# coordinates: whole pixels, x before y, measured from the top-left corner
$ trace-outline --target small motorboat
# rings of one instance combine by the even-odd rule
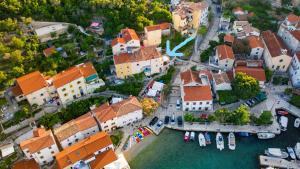
[[[281,127],[282,132],[283,131],[286,131],[287,130],[288,122],[288,118],[284,116],[280,116],[279,122]]]
[[[296,156],[294,151],[292,147],[287,147],[287,151],[289,154],[291,158],[295,160],[296,158]]]
[[[217,149],[221,150],[220,151],[224,149],[224,140],[222,135],[219,131],[216,136],[216,139]]]
[[[193,141],[195,140],[195,132],[191,132],[190,136],[190,140]]]
[[[300,142],[298,142],[295,146],[294,151],[296,155],[297,158],[300,159]]]
[[[257,133],[257,137],[260,139],[270,139],[275,137],[275,134],[274,133],[262,132],[261,133]]]
[[[288,153],[278,148],[267,148],[269,149],[265,150],[265,153],[267,156],[279,158],[288,158],[289,154],[288,156]]]
[[[278,110],[277,113],[279,115],[285,116],[289,114],[287,111],[283,110]]]
[[[239,132],[238,135],[242,137],[249,137],[251,135],[247,132]]]
[[[230,150],[235,150],[236,146],[235,136],[233,132],[230,132],[228,136],[228,145]]]
[[[200,147],[205,146],[206,146],[206,141],[204,135],[200,132],[198,136],[199,142]]]
[[[184,136],[184,140],[185,142],[189,141],[189,132],[187,130]]]
[[[300,124],[300,118],[296,118],[294,122],[294,126],[295,128],[299,128]]]
[[[208,132],[205,132],[205,133],[204,137],[205,135],[206,145],[211,144],[211,140],[210,136]]]

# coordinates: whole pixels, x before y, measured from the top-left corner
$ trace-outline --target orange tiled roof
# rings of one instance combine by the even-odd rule
[[[87,62],[82,64],[77,65],[77,66],[85,78],[86,78],[94,74],[97,74],[97,72],[94,67],[92,63],[91,62]]]
[[[104,152],[100,154],[96,155],[96,159],[91,162],[90,165],[92,169],[101,169],[105,166],[117,160],[118,159],[114,151],[110,149],[110,150]]]
[[[56,50],[55,46],[53,46],[48,48],[44,50],[43,49],[43,54],[47,57],[55,53],[56,51]]]
[[[233,43],[234,41],[234,36],[230,35],[231,34],[226,34],[224,37],[224,42],[228,42]]]
[[[26,95],[32,93],[41,89],[47,86],[47,82],[45,80],[43,76],[39,71],[34,71],[36,72],[33,72],[23,76],[16,79],[16,85],[19,86],[23,94]]]
[[[165,22],[165,23],[158,24],[156,25],[147,26],[144,28],[148,31],[152,31],[162,29],[160,30],[165,30],[170,28],[170,23]]]
[[[116,113],[108,103],[105,103],[91,111],[95,114],[95,117],[101,122],[105,122],[109,120],[111,120],[117,117],[117,114]]]
[[[68,122],[57,128],[53,129],[54,135],[57,137],[58,141],[62,141],[79,132],[82,131],[86,130],[95,126],[97,126],[97,124],[95,120],[92,116],[90,112],[87,113],[75,119]]]
[[[180,76],[181,78],[182,81],[183,79],[183,83],[184,85],[192,82],[198,83],[202,83],[201,79],[199,77],[199,71],[193,71],[189,69],[190,70],[184,71],[186,72],[181,72]]]
[[[104,132],[100,132],[98,133],[93,135],[83,140],[82,140],[75,144],[71,146],[66,148],[62,151],[56,154],[55,157],[57,164],[58,169],[62,169],[77,162],[78,161],[83,160],[92,155],[97,151],[102,149],[113,144],[108,134]]]
[[[248,39],[249,44],[250,48],[253,48],[251,49],[259,47],[261,48],[264,48],[264,45],[260,37],[253,36],[249,36]]]
[[[12,169],[40,169],[40,167],[38,163],[33,159],[23,159],[23,160],[15,162],[12,166]]]
[[[241,72],[253,77],[259,81],[266,81],[266,79],[265,72],[263,68],[255,68],[257,67],[252,68],[244,66],[237,66],[235,69],[235,73]]]
[[[122,38],[124,38],[126,42],[129,42],[131,40],[140,40],[134,29],[125,28],[127,29],[123,29],[121,30]]]
[[[125,44],[126,42],[124,38],[116,38],[112,40],[111,45],[112,46],[114,46],[119,43]]]
[[[299,42],[300,40],[300,30],[293,30],[295,31],[291,31],[291,33]]]
[[[212,95],[211,90],[209,86],[185,86],[183,87],[184,93],[184,101],[199,101],[204,100],[202,101],[208,100],[212,100]]]
[[[287,20],[292,23],[296,23],[300,22],[300,17],[294,14],[290,14],[287,16]]]
[[[166,22],[159,24],[160,28],[163,30],[170,29],[171,24]]]
[[[82,78],[82,75],[79,69],[75,67],[72,67],[68,69],[59,73],[52,77],[53,81],[53,85],[57,88],[58,88],[75,80],[80,78],[81,76]]]
[[[276,57],[282,54],[282,50],[285,49],[287,50],[288,49],[284,43],[283,42],[281,38],[277,36],[272,32],[270,30],[262,32],[262,36],[265,43],[272,57]]]
[[[143,47],[141,48],[137,51],[131,54],[127,53],[122,53],[113,57],[114,61],[115,64],[119,64],[131,62],[136,62],[149,60],[162,57],[161,53],[153,46],[148,46],[150,47]]]
[[[219,60],[228,59],[226,58],[233,59],[235,58],[234,55],[233,51],[231,47],[226,45],[221,45],[217,46],[217,51],[219,55],[218,57],[221,59]]]
[[[230,79],[229,79],[227,74],[225,73],[227,72],[224,72],[220,73],[213,73],[212,75],[214,79],[216,84],[229,83],[230,83]]]
[[[28,149],[31,154],[35,153],[45,148],[49,147],[55,143],[51,130],[47,130],[49,131],[42,132],[34,132],[35,134],[39,133],[37,134],[39,135],[32,138],[21,142],[20,145],[21,149],[23,150]]]
[[[141,104],[137,99],[136,97],[132,97],[133,96],[129,97],[129,98],[117,103],[111,105],[111,106],[116,113],[117,116],[119,117],[135,111],[140,110],[142,109],[142,105]]]
[[[12,92],[14,96],[20,96],[22,93],[22,91],[20,87],[18,86],[20,85],[16,85],[12,87]]]

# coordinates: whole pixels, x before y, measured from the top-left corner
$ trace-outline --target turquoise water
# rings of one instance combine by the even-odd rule
[[[215,134],[210,133],[212,137],[212,144],[205,147],[199,147],[198,141],[185,143],[183,140],[184,132],[182,132],[166,129],[160,134],[158,138],[134,158],[130,163],[131,169],[242,169],[258,169],[259,165],[258,156],[264,153],[264,150],[271,147],[277,148],[285,148],[288,146],[294,147],[297,141],[300,142],[300,129],[293,128],[294,118],[289,116],[289,123],[288,130],[275,138],[270,140],[258,140],[256,136],[244,137],[236,137],[237,146],[235,151],[229,150],[227,144],[227,134],[223,134],[225,142],[225,150],[221,151],[217,150],[215,143]]]

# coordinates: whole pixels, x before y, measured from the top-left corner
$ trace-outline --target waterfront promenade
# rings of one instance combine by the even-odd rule
[[[259,156],[259,161],[261,166],[267,166],[274,167],[294,169],[300,168],[300,162],[298,161],[293,161],[295,160],[290,161],[283,159],[271,157],[265,156]]]

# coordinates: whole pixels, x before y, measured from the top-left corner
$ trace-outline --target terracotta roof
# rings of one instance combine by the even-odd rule
[[[300,30],[293,30],[295,31],[291,31],[291,33],[299,42],[300,40]]]
[[[75,67],[72,67],[68,69],[59,73],[52,77],[53,83],[53,85],[57,88],[58,88],[75,80],[80,78],[81,76],[82,78],[82,75],[79,69]]]
[[[123,29],[121,30],[122,38],[124,38],[126,42],[128,42],[132,40],[140,40],[134,29],[125,28],[127,29]]]
[[[112,46],[114,46],[119,43],[125,44],[126,42],[124,38],[116,38],[112,40],[111,45]]]
[[[234,9],[233,10],[234,14],[236,12],[244,12],[244,11],[241,7],[237,7]]]
[[[46,134],[46,132],[45,128],[35,128],[37,129],[33,130],[33,136],[35,137],[39,137],[45,134]]]
[[[23,160],[15,162],[12,166],[12,169],[40,169],[40,167],[38,163],[33,159],[23,159]]]
[[[83,63],[78,65],[77,66],[85,78],[86,78],[92,75],[97,74],[97,72],[94,67],[92,63],[90,62],[85,62],[87,63]]]
[[[12,87],[12,92],[14,96],[21,96],[19,95],[23,94],[21,88],[20,89],[19,85],[16,85]]]
[[[107,122],[105,121],[111,120],[117,117],[116,113],[108,103],[105,103],[91,111],[95,114],[95,117],[99,120],[97,121],[103,122]]]
[[[184,97],[184,101],[195,101],[208,100],[212,100],[212,95],[211,90],[209,86],[185,86],[183,87]]]
[[[300,53],[297,53],[295,54],[298,59],[299,63],[300,61]]]
[[[47,86],[47,82],[45,80],[43,76],[39,71],[34,71],[36,72],[33,72],[23,76],[16,79],[17,86],[19,86],[23,94],[26,95],[32,93],[41,89]]]
[[[165,22],[160,24],[159,25],[162,30],[170,29],[171,25],[170,23]]]
[[[55,53],[56,51],[56,50],[55,46],[51,46],[53,47],[50,47],[46,49],[43,50],[43,54],[47,57]]]
[[[196,82],[194,83],[199,83],[201,84],[202,82],[200,78],[199,77],[199,71],[196,71],[188,70],[184,72],[181,72],[180,76],[181,78],[181,82],[182,80],[184,85],[189,83]]]
[[[91,162],[90,165],[92,169],[101,169],[105,166],[117,160],[118,158],[113,150],[110,149],[110,150],[104,152],[100,154],[96,155],[96,159]]]
[[[256,67],[263,68],[263,60],[235,60],[235,67],[238,66],[243,66],[252,67]]]
[[[248,39],[249,45],[251,49],[261,47],[259,48],[264,48],[264,45],[261,38],[256,36],[250,36],[246,39]]]
[[[104,132],[99,132],[89,137],[84,139],[73,145],[64,149],[64,150],[56,154],[55,157],[57,164],[58,169],[62,169],[77,162],[78,161],[86,159],[87,157],[91,157],[94,153],[102,149],[111,145],[112,145],[112,142],[108,134]]]
[[[38,134],[43,134],[38,136],[37,136],[21,142],[20,145],[21,149],[24,150],[28,149],[31,154],[32,154],[41,150],[45,148],[49,147],[54,144],[56,144],[53,137],[51,130],[47,130],[49,131],[46,131]]]
[[[177,14],[182,18],[185,18],[191,10],[192,11],[196,11],[203,10],[208,7],[208,3],[206,1],[194,3],[195,2],[190,2],[184,1],[182,2],[178,5],[177,5],[175,10],[173,12]]]
[[[210,70],[200,70],[199,72],[199,76],[200,74],[204,74],[207,75],[209,80],[212,80],[213,79],[212,74]]]
[[[163,23],[155,25],[147,26],[144,28],[148,31],[152,31],[162,29],[160,30],[165,30],[170,28],[170,23]]]
[[[136,97],[131,97],[133,96],[129,97],[129,98],[117,103],[111,105],[111,106],[116,113],[118,117],[122,116],[135,111],[140,110],[142,109],[142,105],[141,104],[137,99]]]
[[[227,72],[224,72],[220,73],[213,73],[212,75],[214,79],[216,84],[218,85],[219,84],[226,83],[230,83],[230,81],[226,73]]]
[[[296,23],[300,22],[300,17],[294,14],[290,14],[287,16],[287,20],[292,23]]]
[[[233,51],[231,47],[226,45],[220,45],[218,46],[217,47],[217,51],[219,56],[218,56],[220,59],[221,60],[229,58],[229,59],[233,59],[235,58],[234,55]]]
[[[251,68],[244,66],[237,66],[235,69],[235,74],[239,72],[242,72],[248,75],[253,77],[259,81],[266,81],[266,79],[265,72],[263,68]]]
[[[114,61],[115,64],[119,64],[131,62],[136,62],[149,60],[162,57],[161,53],[155,48],[157,47],[151,46],[149,47],[143,47],[141,48],[137,51],[131,54],[132,53],[122,53],[113,57]]]
[[[281,38],[277,36],[272,32],[269,30],[267,31],[262,32],[262,36],[265,43],[272,57],[276,57],[282,55],[282,50],[286,50],[288,49],[284,43],[283,42]]]
[[[81,131],[83,131],[93,127],[97,126],[97,124],[95,120],[92,116],[90,112],[87,113],[75,119],[68,122],[57,128],[53,129],[53,132],[55,136],[56,136],[58,141],[60,141],[60,142]]]
[[[231,34],[226,34],[224,37],[224,42],[228,42],[233,43],[234,41],[234,36],[230,35]]]

